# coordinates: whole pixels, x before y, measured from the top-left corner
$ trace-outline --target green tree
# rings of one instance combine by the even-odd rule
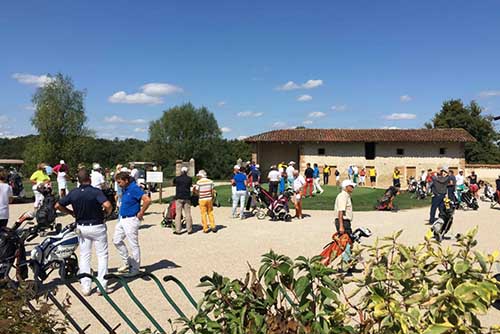
[[[39,137],[28,146],[25,155],[28,164],[33,164],[40,161],[55,162],[60,159],[64,159],[71,164],[75,164],[81,159],[79,147],[80,142],[79,139],[91,133],[85,126],[87,119],[85,113],[84,102],[85,92],[76,90],[70,77],[57,73],[49,83],[39,88],[33,96],[32,101],[36,108],[35,113],[32,119],[32,124],[39,133]]]
[[[493,122],[493,117],[489,115],[484,115],[481,107],[474,100],[468,105],[464,105],[461,100],[450,100],[444,102],[441,109],[430,122],[424,125],[428,128],[463,128],[476,138],[477,143],[465,143],[465,157],[467,162],[476,163],[500,163],[500,133],[496,131]]]

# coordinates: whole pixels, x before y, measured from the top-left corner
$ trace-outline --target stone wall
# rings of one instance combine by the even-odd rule
[[[181,173],[181,168],[183,167],[187,167],[188,169],[188,176],[193,177],[195,174],[195,161],[192,157],[189,161],[176,160],[176,176],[179,176]]]
[[[495,184],[495,180],[499,177],[500,173],[500,164],[496,165],[474,164],[467,164],[465,167],[465,175],[468,176],[473,170],[478,175],[478,179],[490,183]]]

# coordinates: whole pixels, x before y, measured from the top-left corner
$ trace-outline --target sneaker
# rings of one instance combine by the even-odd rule
[[[89,289],[82,289],[81,294],[86,297],[90,296],[91,294],[91,290]]]
[[[218,231],[218,229],[217,228],[213,228],[211,231],[214,233],[217,233]]]
[[[204,230],[203,229],[203,233],[207,234],[208,233],[211,231],[208,229]]]
[[[127,264],[128,265],[124,265],[118,268],[117,271],[120,273],[128,273],[130,268],[131,267]]]

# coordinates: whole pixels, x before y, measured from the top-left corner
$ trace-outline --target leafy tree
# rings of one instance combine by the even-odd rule
[[[71,164],[75,164],[82,158],[79,155],[79,139],[84,136],[90,133],[85,124],[87,119],[85,113],[84,102],[85,92],[76,90],[70,77],[58,73],[50,82],[36,91],[32,99],[33,105],[35,105],[36,110],[32,120],[32,124],[38,131],[39,137],[29,145],[25,156],[28,164],[33,164],[40,161],[56,161],[59,159],[64,159]]]
[[[482,114],[482,109],[474,100],[467,106],[460,100],[450,100],[444,102],[440,112],[435,115],[431,122],[424,125],[428,128],[462,128],[466,130],[477,139],[477,143],[465,143],[465,157],[467,162],[478,163],[500,163],[500,133],[495,130],[492,116]]]

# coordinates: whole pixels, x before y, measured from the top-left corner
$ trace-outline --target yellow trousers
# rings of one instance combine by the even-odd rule
[[[213,208],[213,204],[212,200],[201,200],[199,201],[199,205],[201,212],[201,217],[203,229],[204,232],[208,231],[207,220],[207,216],[210,223],[211,228],[214,229],[216,228],[214,219]]]

